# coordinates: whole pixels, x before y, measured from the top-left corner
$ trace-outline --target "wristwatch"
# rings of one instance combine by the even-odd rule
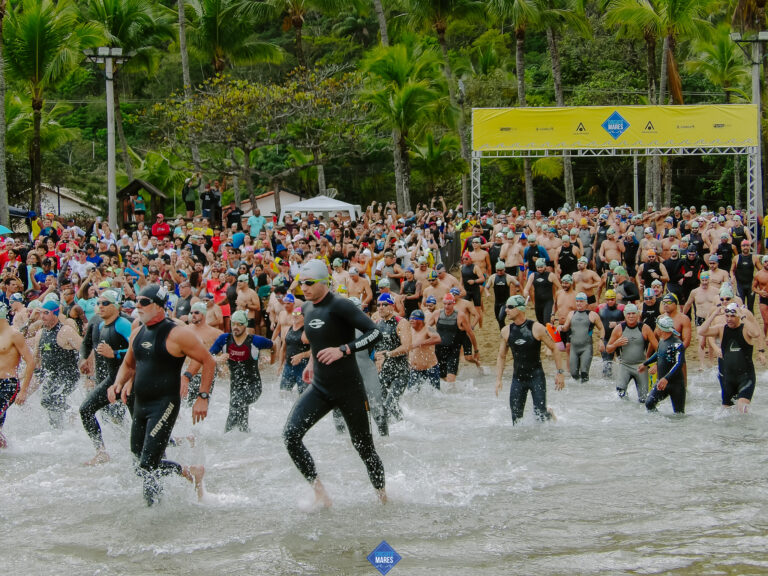
[[[565,370],[561,369],[558,369],[556,373],[560,375],[565,374]]]
[[[201,392],[199,393],[198,394],[198,398],[201,398],[205,400],[209,400],[210,398],[210,394],[206,392]]]

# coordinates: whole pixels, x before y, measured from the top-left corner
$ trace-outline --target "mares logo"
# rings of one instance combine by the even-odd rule
[[[387,574],[402,558],[386,541],[382,541],[367,557],[368,561],[383,575]]]
[[[314,329],[318,329],[324,326],[325,322],[320,319],[314,319],[309,322],[309,326]]]

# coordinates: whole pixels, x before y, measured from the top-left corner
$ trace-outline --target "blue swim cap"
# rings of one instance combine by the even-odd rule
[[[49,300],[42,305],[42,308],[46,309],[53,313],[53,314],[58,315],[60,310],[60,306],[58,302],[51,300]]]
[[[385,293],[380,295],[377,301],[380,304],[394,305],[395,303],[393,298],[391,294],[389,293]]]
[[[436,304],[437,302],[435,296],[430,295],[425,299],[425,303],[428,304]]]
[[[409,319],[412,320],[419,320],[423,321],[425,320],[425,316],[422,310],[414,310],[411,314]]]

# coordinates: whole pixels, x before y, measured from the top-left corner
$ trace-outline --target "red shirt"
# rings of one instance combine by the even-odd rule
[[[152,225],[151,232],[152,232],[152,236],[157,237],[160,241],[164,240],[166,236],[169,236],[171,232],[170,227],[164,220],[162,223],[158,222]]]

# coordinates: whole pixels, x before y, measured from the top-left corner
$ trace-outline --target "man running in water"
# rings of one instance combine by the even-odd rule
[[[638,369],[639,374],[645,372],[646,368],[653,363],[657,362],[655,369],[659,377],[658,381],[647,397],[645,404],[648,411],[656,411],[657,404],[669,396],[671,400],[674,412],[682,414],[685,410],[686,389],[685,366],[685,347],[675,326],[674,320],[668,316],[662,316],[657,322],[657,330],[660,334],[657,351],[644,362]]]
[[[216,341],[223,333],[221,330],[208,324],[206,320],[206,312],[207,308],[205,302],[196,302],[191,308],[189,315],[189,327],[200,340],[206,349],[210,349]],[[182,377],[182,387],[181,391],[182,399],[186,399],[187,406],[192,406],[196,400],[201,386],[201,376],[194,372],[192,377],[186,379]],[[214,374],[214,379],[208,392],[210,395],[215,384],[216,376],[218,372],[218,366],[215,367]],[[190,359],[190,366],[192,362]]]
[[[294,307],[291,313],[291,319],[292,323],[280,341],[281,351],[281,359],[283,366],[280,384],[280,392],[291,392],[295,386],[300,394],[305,390],[307,384],[302,381],[302,374],[308,363],[311,355],[310,348],[304,332],[304,319],[302,307]]]
[[[593,353],[593,329],[597,326],[601,352],[605,351],[603,339],[605,331],[599,316],[596,312],[587,310],[588,298],[584,291],[575,295],[576,310],[569,312],[563,327],[563,331],[569,333],[570,349],[570,369],[571,375],[576,381],[580,378],[582,383],[588,382]]]
[[[302,290],[309,304],[305,305],[305,333],[310,344],[312,357],[303,375],[304,381],[311,384],[299,398],[290,413],[283,431],[283,438],[289,454],[304,477],[311,483],[318,503],[330,507],[331,501],[317,474],[313,459],[303,442],[304,435],[324,416],[334,408],[340,409],[348,428],[352,442],[366,466],[369,477],[381,502],[386,502],[385,480],[383,465],[375,449],[369,423],[367,398],[354,353],[372,346],[381,336],[373,322],[352,303],[329,292],[329,276],[327,266],[320,260],[311,260],[302,266],[300,273]],[[359,329],[364,334],[355,340],[355,329]]]
[[[249,318],[246,310],[238,310],[231,315],[231,333],[220,334],[210,348],[209,351],[213,356],[225,351],[230,373],[230,394],[229,411],[225,427],[225,433],[235,428],[243,432],[249,432],[249,406],[257,401],[262,391],[262,383],[258,365],[259,349],[273,349],[273,341],[260,336],[248,333]],[[187,370],[182,374],[182,385],[187,384],[196,374],[200,367],[200,362],[192,360]],[[275,359],[274,352],[271,357],[271,364]]]
[[[471,327],[469,316],[457,310],[455,297],[450,293],[443,296],[443,309],[434,317],[436,330],[441,339],[441,343],[437,345],[435,351],[439,362],[440,376],[449,383],[455,382],[458,371],[460,357],[464,334],[469,337],[474,354],[479,360],[479,352],[475,335]]]
[[[560,283],[554,273],[546,271],[546,260],[539,258],[536,261],[536,271],[529,275],[523,294],[526,298],[530,298],[531,294],[531,289],[533,289],[535,314],[538,322],[543,325],[552,321],[553,315],[552,314],[556,292],[560,287]]]
[[[527,394],[530,391],[534,405],[534,413],[539,420],[553,419],[554,413],[546,405],[546,381],[540,357],[542,341],[551,351],[557,368],[555,379],[555,390],[562,390],[565,384],[564,377],[564,364],[560,354],[546,329],[541,323],[526,319],[526,299],[519,294],[509,298],[506,304],[507,317],[510,323],[501,330],[501,340],[497,365],[497,380],[495,392],[497,397],[503,386],[502,379],[508,349],[512,350],[514,361],[514,368],[509,400],[513,424],[523,417]]]
[[[96,456],[86,464],[93,465],[106,462],[110,459],[105,448],[100,426],[95,414],[100,410],[110,405],[106,390],[113,384],[121,363],[126,354],[131,332],[131,322],[120,315],[118,304],[118,293],[112,290],[106,290],[99,296],[97,313],[101,320],[96,323],[91,330],[87,331],[80,349],[81,367],[87,363],[92,351],[95,352],[95,368],[97,383],[80,407],[80,414],[83,426],[91,439],[96,449]]]
[[[716,337],[721,343],[721,352],[722,358],[719,364],[721,375],[720,381],[722,404],[724,408],[733,407],[735,398],[738,412],[746,413],[754,392],[756,381],[756,375],[752,356],[755,342],[761,343],[761,331],[753,316],[747,314],[745,308],[735,303],[731,303],[724,307],[715,308],[699,330],[699,336]],[[725,323],[718,326],[713,326],[713,319],[718,316],[725,316]]]
[[[2,431],[8,408],[15,402],[21,406],[26,401],[29,385],[33,375],[35,366],[34,356],[21,333],[10,326],[7,319],[8,313],[8,306],[0,301],[0,449],[7,447],[7,441]],[[25,362],[25,369],[21,386],[18,379],[18,370],[22,357]]]
[[[411,330],[407,320],[396,315],[394,309],[394,300],[391,295],[383,294],[379,298],[377,304],[377,311],[379,319],[377,326],[382,335],[375,345],[375,360],[379,374],[379,380],[383,390],[385,414],[388,422],[391,417],[397,420],[402,419],[402,413],[399,406],[399,399],[407,387],[409,375],[408,353],[411,342]]]
[[[80,376],[78,366],[78,351],[81,344],[81,338],[71,326],[60,323],[59,315],[60,307],[58,302],[52,300],[42,304],[42,329],[36,334],[33,346],[37,353],[41,370],[42,392],[41,405],[47,410],[51,427],[62,428],[64,414],[68,408],[67,398],[75,389]]]
[[[624,309],[625,321],[614,327],[606,347],[608,353],[617,352],[619,359],[618,369],[616,379],[616,390],[620,398],[625,398],[630,380],[634,380],[637,391],[638,402],[645,403],[649,387],[647,373],[639,371],[638,366],[646,360],[649,346],[652,351],[656,350],[658,343],[653,331],[649,325],[639,322],[639,312],[636,304],[627,304]]]
[[[132,452],[137,459],[137,474],[143,479],[143,492],[145,500],[150,506],[157,502],[161,491],[160,476],[178,473],[195,484],[199,498],[202,498],[202,480],[205,469],[201,466],[183,467],[176,463],[162,459],[171,435],[181,404],[181,371],[186,356],[202,364],[202,383],[192,410],[193,424],[204,420],[207,415],[215,361],[192,329],[177,324],[165,316],[168,291],[157,284],[149,284],[140,291],[137,301],[140,324],[133,331],[126,355],[113,384],[108,391],[109,401],[114,402],[119,395],[125,404],[129,395],[133,396],[133,421],[130,440]]]

